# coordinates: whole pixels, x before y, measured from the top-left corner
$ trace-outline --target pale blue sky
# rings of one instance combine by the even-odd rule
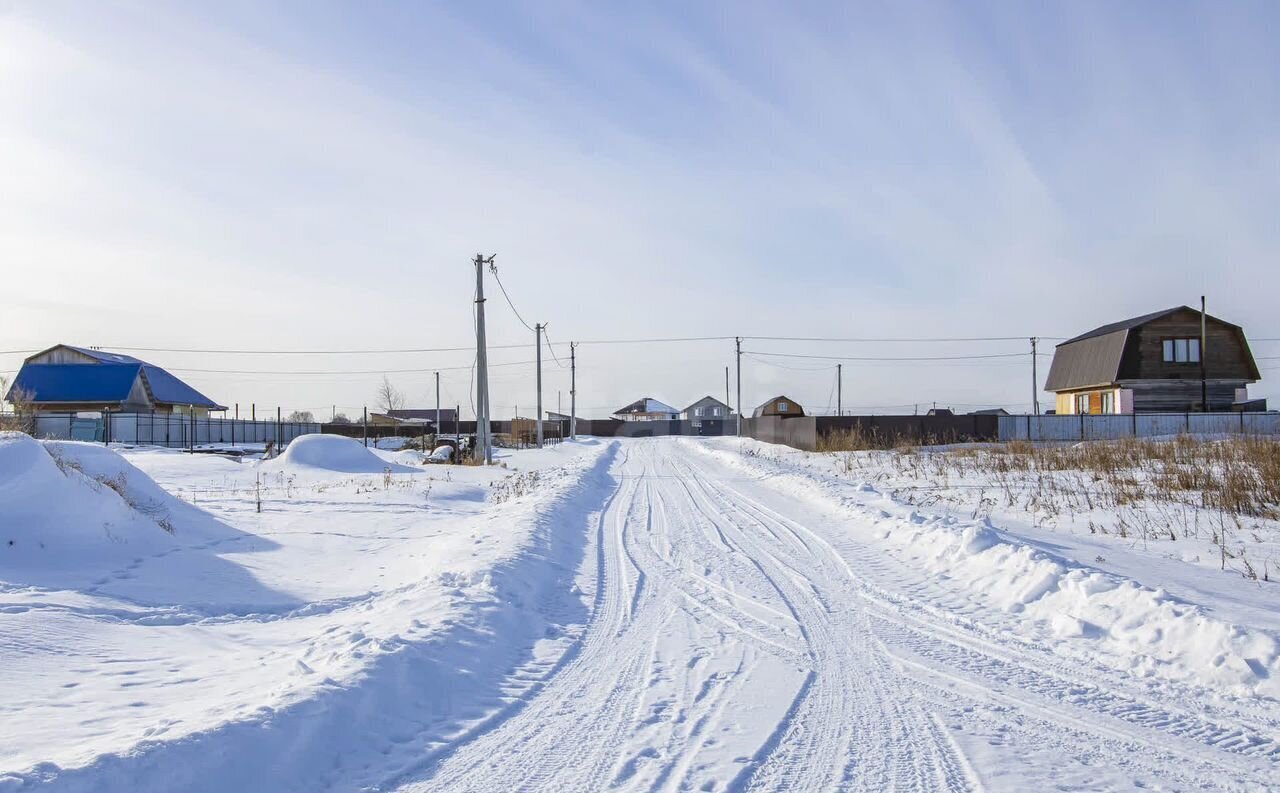
[[[861,337],[1070,335],[1106,322],[1209,296],[1211,310],[1259,337],[1280,337],[1274,276],[1280,244],[1280,7],[1269,3],[716,4],[112,3],[0,3],[0,259],[0,350],[70,343],[110,346],[291,349],[462,346],[470,341],[470,255],[497,250],[503,278],[526,319],[549,322],[553,340],[733,334]],[[675,346],[582,348],[581,404],[597,415],[645,394],[679,405],[722,390],[729,342]],[[846,364],[846,406],[1028,404],[1031,388],[1026,359],[945,363]],[[372,400],[378,375],[183,374],[222,403],[353,408]],[[467,354],[333,358],[143,354],[176,370],[389,370],[465,366]],[[744,369],[744,403],[784,392],[813,407],[829,402],[833,372],[783,369],[751,359]],[[1024,352],[1025,342],[939,345],[754,343],[754,349],[873,356]],[[528,366],[494,372],[498,416],[534,398]],[[489,306],[494,343],[526,342],[526,333],[495,295]],[[393,374],[415,403],[431,402],[428,374]],[[447,372],[447,401],[467,402],[468,372]],[[558,368],[547,374],[547,405],[568,380]],[[1280,356],[1280,342],[1256,342],[1255,356]],[[506,350],[495,361],[527,361],[532,351]]]

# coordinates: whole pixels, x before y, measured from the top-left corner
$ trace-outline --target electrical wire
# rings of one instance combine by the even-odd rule
[[[879,338],[875,337],[852,337],[848,338],[828,337],[755,336],[745,336],[739,337],[745,340],[827,342],[866,343],[930,343],[996,341],[1027,341],[1033,337],[1039,340],[1060,340],[1068,337],[1046,336],[1040,336],[1032,334],[1021,336],[981,337],[938,337],[934,338],[920,337]]]
[[[563,369],[566,365],[559,360],[554,351],[554,345],[551,341],[544,324],[542,332],[547,341],[548,350],[556,364]]]
[[[841,361],[936,361],[990,359],[1005,358],[1019,358],[1026,357],[1029,353],[1011,353],[972,355],[903,357],[867,357],[831,356],[754,351],[750,351],[751,354],[779,357]]]
[[[496,265],[490,264],[490,271],[499,287],[506,301],[518,320],[530,331],[535,331],[535,328],[529,325],[515,307],[500,279]]]
[[[404,369],[340,370],[284,371],[264,370],[230,370],[179,368],[165,367],[169,371],[174,372],[212,374],[262,375],[345,375],[394,374],[430,374],[436,371],[445,371],[466,370],[475,366],[464,366]],[[526,361],[506,362],[488,364],[491,367],[531,365],[537,361]]]

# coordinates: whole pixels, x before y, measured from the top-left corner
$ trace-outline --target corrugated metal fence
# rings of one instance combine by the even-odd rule
[[[35,417],[34,436],[44,438],[151,445],[181,448],[211,444],[256,444],[270,442],[286,443],[299,435],[321,432],[321,425],[317,423],[258,421],[161,413],[112,413],[97,417],[80,417],[73,413],[52,413],[42,412]]]
[[[1140,437],[1170,436],[1179,434],[1214,435],[1241,434],[1280,435],[1280,413],[1240,413],[1176,413],[1109,415],[1019,415],[999,417],[998,432],[999,440],[1064,441],[1101,440]]]

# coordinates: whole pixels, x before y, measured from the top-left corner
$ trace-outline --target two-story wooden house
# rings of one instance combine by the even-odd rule
[[[1201,313],[1185,305],[1099,327],[1057,345],[1045,388],[1055,393],[1057,414],[1112,414],[1201,411],[1207,408],[1202,403],[1202,377],[1210,411],[1224,411],[1247,402],[1247,385],[1261,378],[1241,327],[1209,315],[1204,318],[1205,339],[1201,342]]]

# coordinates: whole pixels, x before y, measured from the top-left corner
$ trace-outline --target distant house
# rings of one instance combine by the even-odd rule
[[[704,419],[715,420],[725,420],[734,417],[733,409],[728,405],[710,396],[706,396],[686,407],[680,418],[691,422],[694,427],[699,427]]]
[[[955,414],[953,410],[949,408],[930,408],[925,415],[929,416],[954,416]]]
[[[1098,327],[1057,345],[1045,388],[1056,394],[1056,414],[1116,414],[1213,410],[1229,410],[1248,403],[1247,386],[1261,377],[1241,327],[1207,315],[1205,349],[1201,349],[1201,313],[1185,305]],[[1201,363],[1203,359],[1209,405],[1201,405]]]
[[[679,418],[680,410],[650,397],[644,397],[614,412],[613,417],[625,421],[675,420]]]
[[[1006,416],[1010,415],[1008,411],[1003,408],[996,407],[998,408],[992,408],[975,410],[970,412],[969,415],[985,415]]]
[[[758,406],[753,412],[753,417],[770,416],[805,416],[804,410],[799,404],[784,395],[775,397]]]
[[[394,409],[386,412],[386,416],[404,422],[426,422],[434,424],[437,417],[437,412],[435,408],[427,408],[423,409]],[[440,422],[444,424],[453,424],[457,418],[455,408],[448,408],[442,407],[439,411]]]
[[[226,409],[162,368],[128,355],[66,345],[58,345],[26,358],[5,399],[12,401],[16,393],[26,394],[37,411],[101,412],[145,412],[194,414],[198,416]]]

